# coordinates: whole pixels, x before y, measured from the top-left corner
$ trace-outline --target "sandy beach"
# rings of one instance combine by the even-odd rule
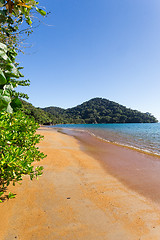
[[[40,150],[47,154],[47,157],[37,165],[44,165],[44,174],[37,180],[29,181],[28,177],[24,177],[23,185],[9,186],[8,191],[13,191],[16,195],[16,199],[7,200],[0,205],[0,240],[11,240],[15,239],[24,240],[160,240],[160,211],[158,199],[160,195],[159,181],[155,187],[157,177],[149,173],[148,169],[158,174],[158,170],[159,160],[132,150],[126,149],[107,143],[107,153],[102,151],[96,155],[96,149],[86,143],[71,136],[61,133],[56,130],[50,130],[46,128],[42,128],[37,132],[44,135],[44,141],[39,144]],[[131,155],[135,160],[135,164],[131,163]],[[148,167],[141,167],[146,161]],[[146,185],[150,181],[151,183],[147,189]],[[102,157],[107,154],[107,160]],[[144,162],[139,164],[141,158]],[[125,164],[128,159],[128,163]]]

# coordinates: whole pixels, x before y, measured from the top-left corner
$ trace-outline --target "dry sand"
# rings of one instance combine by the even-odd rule
[[[55,130],[50,131],[42,129],[38,131],[45,136],[44,141],[39,145],[41,150],[49,156],[40,163],[44,166],[44,174],[39,179],[32,182],[25,177],[23,183],[14,187],[9,187],[9,191],[13,191],[17,194],[15,199],[5,201],[4,203],[0,204],[0,240],[12,240],[16,239],[23,240],[160,240],[160,212],[159,205],[155,203],[134,191],[128,188],[116,178],[110,174],[102,167],[101,163],[81,149],[78,141],[70,136],[59,133]]]

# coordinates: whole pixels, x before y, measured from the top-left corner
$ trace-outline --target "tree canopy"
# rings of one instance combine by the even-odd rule
[[[60,124],[73,123],[77,124],[86,123],[152,123],[157,122],[157,119],[149,113],[143,113],[139,111],[131,109],[119,104],[109,100],[102,98],[94,98],[77,106],[72,108],[66,109],[55,107],[47,107],[42,109],[40,108],[36,108],[32,105],[26,102],[23,102],[23,106],[31,112],[27,114],[34,116],[33,117],[37,120],[36,121],[42,124]]]

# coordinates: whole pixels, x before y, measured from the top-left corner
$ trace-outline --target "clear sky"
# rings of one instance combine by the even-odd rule
[[[131,108],[139,110],[143,112],[151,112],[160,120],[160,0],[46,0],[40,0],[40,5],[45,6],[47,10],[52,13],[42,21],[46,24],[41,24],[26,41],[34,46],[26,50],[26,54],[19,57],[21,64],[24,68],[23,72],[26,79],[31,79],[31,87],[21,90],[29,95],[29,101],[35,106],[43,107],[50,106],[56,106],[66,108],[75,106],[85,101],[95,97],[102,97],[114,101]]]

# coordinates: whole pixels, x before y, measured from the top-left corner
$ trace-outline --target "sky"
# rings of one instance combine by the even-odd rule
[[[29,94],[29,100],[34,106],[39,107],[55,106],[65,108],[73,107],[92,98],[101,97],[111,100],[130,108],[145,112],[150,112],[160,120],[160,0],[46,0],[39,0],[40,6],[44,6],[49,14],[42,22],[39,27],[33,29],[33,34],[26,40],[25,47],[26,45],[25,54],[18,57],[19,61],[24,68],[23,73],[26,79],[30,79],[31,83],[30,87],[17,88],[21,91]]]

